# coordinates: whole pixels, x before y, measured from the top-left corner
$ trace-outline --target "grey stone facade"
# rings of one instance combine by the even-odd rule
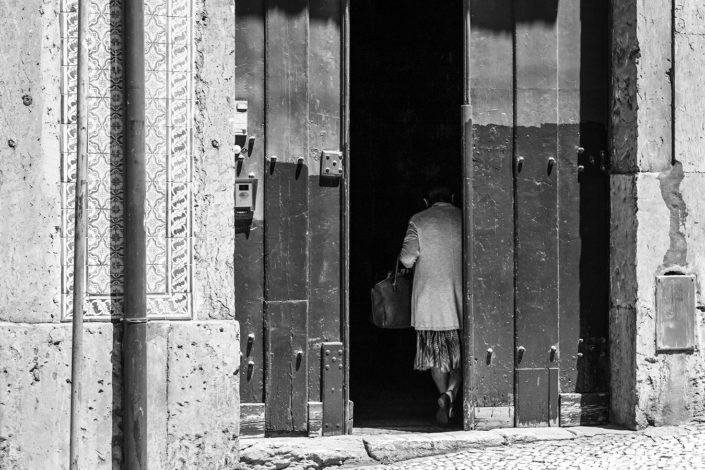
[[[705,87],[702,80],[705,12],[696,0],[614,0],[613,5],[611,175],[611,306],[610,310],[611,422],[634,428],[681,423],[705,417],[705,229],[705,155]],[[61,193],[71,185],[61,158],[66,138],[62,126],[70,125],[70,92],[62,92],[70,64],[66,56],[66,1],[30,0],[0,3],[0,195],[0,438],[0,468],[68,468],[71,328],[61,317],[68,290],[70,199]],[[234,3],[226,0],[193,0],[188,10],[191,59],[189,98],[191,128],[188,226],[190,245],[186,256],[189,278],[187,314],[171,321],[168,310],[149,326],[150,429],[149,452],[152,468],[227,467],[237,461],[239,429],[239,327],[235,320],[233,190],[236,175],[231,124],[235,103]],[[120,326],[109,316],[99,316],[85,325],[86,377],[83,445],[85,464],[90,468],[112,468],[120,463]],[[693,351],[663,354],[656,351],[655,276],[671,272],[696,275],[695,347]]]
[[[684,423],[705,414],[705,356],[705,317],[702,293],[705,270],[705,203],[703,199],[705,161],[702,144],[705,121],[705,88],[696,76],[703,65],[699,32],[705,25],[702,19],[702,5],[692,0],[675,0],[675,4],[640,0],[613,2],[612,75],[613,96],[612,109],[611,243],[611,309],[610,313],[612,421],[631,427]],[[655,277],[667,273],[695,274],[696,278],[695,347],[692,352],[658,353],[656,349]]]
[[[71,298],[72,216],[70,130],[76,109],[71,83],[75,56],[75,0],[4,2],[0,7],[2,33],[0,83],[0,241],[0,468],[68,469],[71,358],[71,323],[66,321],[66,300]],[[239,327],[234,318],[233,262],[233,188],[235,177],[230,120],[234,107],[234,18],[232,2],[170,1],[170,11],[158,11],[165,2],[146,2],[154,20],[170,26],[171,30],[149,25],[153,45],[180,42],[189,53],[185,64],[176,65],[176,50],[171,50],[168,65],[151,67],[174,79],[168,90],[176,91],[179,72],[189,81],[185,96],[154,95],[176,108],[178,97],[190,109],[186,126],[191,139],[183,154],[191,170],[189,178],[166,176],[153,178],[155,185],[166,188],[181,183],[189,192],[183,232],[171,231],[161,240],[167,254],[153,266],[176,266],[176,237],[185,233],[179,270],[163,288],[155,280],[153,303],[163,310],[148,328],[149,422],[149,456],[151,468],[219,468],[233,465],[238,455],[239,415],[239,336]],[[91,1],[92,34],[90,38],[93,112],[90,132],[89,181],[89,209],[95,216],[102,210],[110,214],[110,223],[89,223],[89,234],[110,231],[109,263],[103,259],[97,241],[89,251],[87,270],[103,277],[110,286],[88,285],[89,296],[98,293],[111,303],[119,294],[121,220],[120,181],[107,173],[121,156],[118,140],[106,151],[101,132],[112,140],[120,123],[120,88],[113,78],[120,74],[120,1]],[[85,468],[119,468],[120,460],[121,352],[119,315],[94,315],[84,327],[86,367],[84,374],[81,459]],[[166,298],[170,288],[188,299],[187,315],[174,315]],[[160,129],[156,136],[177,136],[179,122],[170,121],[171,129]],[[104,116],[96,114],[104,98],[113,106]],[[178,146],[162,151],[165,162]],[[88,317],[99,311],[90,303]],[[180,24],[188,32],[178,37]]]

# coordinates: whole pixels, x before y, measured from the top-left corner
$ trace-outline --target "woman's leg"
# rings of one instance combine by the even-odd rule
[[[431,375],[436,386],[440,394],[444,393],[448,390],[449,382],[449,378],[450,374],[447,372],[442,372],[440,368],[433,367],[431,370]]]
[[[451,370],[449,374],[448,384],[447,388],[447,392],[450,392],[452,395],[452,400],[455,401],[455,397],[462,386],[462,371],[460,367]]]

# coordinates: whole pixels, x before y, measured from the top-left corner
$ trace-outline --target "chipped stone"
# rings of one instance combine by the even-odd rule
[[[314,438],[302,437],[247,439],[241,441],[242,448],[240,458],[240,464],[242,469],[266,470],[293,468],[319,469],[334,466],[371,462],[361,438],[354,436],[335,436],[337,437]]]
[[[497,446],[505,443],[505,439],[501,434],[494,431],[458,431],[460,432],[437,433],[417,433],[367,436],[363,438],[367,451],[372,458],[383,463],[391,463],[425,456],[442,454],[461,450],[473,447]]]

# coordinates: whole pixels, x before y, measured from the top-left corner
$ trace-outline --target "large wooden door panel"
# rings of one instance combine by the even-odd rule
[[[236,0],[237,99],[248,102],[248,136],[255,141],[237,162],[238,178],[256,178],[261,181],[253,223],[249,229],[238,233],[235,253],[237,317],[243,327],[241,396],[249,421],[243,425],[258,432],[310,432],[309,411],[321,409],[321,348],[323,343],[340,341],[342,304],[341,263],[343,244],[341,229],[341,181],[320,180],[321,152],[341,150],[342,0]],[[313,428],[321,425],[315,418]]]
[[[308,151],[306,156],[309,169],[309,231],[310,241],[309,262],[310,290],[308,342],[309,366],[309,401],[323,401],[321,390],[321,358],[322,344],[326,342],[337,342],[341,340],[342,287],[341,270],[341,259],[343,247],[341,236],[341,210],[342,186],[339,180],[321,180],[320,176],[322,152],[342,150],[341,135],[341,31],[342,13],[340,0],[309,0],[309,72]]]
[[[606,384],[606,341],[609,229],[605,144],[607,89],[607,1],[557,0],[481,2],[471,1],[470,41],[473,130],[472,212],[467,221],[472,226],[471,311],[474,361],[469,395],[479,417],[475,424],[482,427],[558,425],[560,392],[602,392]],[[505,357],[507,344],[512,346],[510,358]],[[511,276],[513,285],[507,287],[506,278]]]
[[[263,238],[263,198],[259,196],[250,232],[236,234],[234,264],[236,316],[240,323],[241,335],[241,364],[240,403],[264,403],[264,338],[263,295],[264,291]],[[237,164],[238,179],[252,174],[261,181],[263,177],[265,110],[264,103],[265,85],[265,15],[264,0],[236,0],[236,74],[235,81],[237,98],[248,101],[248,134],[256,140],[248,159]],[[256,420],[259,426],[261,419],[257,415]]]
[[[471,226],[472,260],[471,309],[474,333],[474,365],[473,384],[475,405],[482,409],[475,413],[476,421],[482,421],[482,413],[493,416],[491,423],[477,422],[478,427],[497,425],[499,415],[507,426],[511,426],[509,409],[513,407],[514,343],[514,264],[513,159],[514,128],[513,121],[513,43],[512,0],[473,0],[471,7],[471,67],[472,135],[473,149],[472,160],[464,163],[472,166],[472,221],[466,225]]]
[[[308,88],[308,13],[306,0],[268,0],[266,4],[266,50],[265,63],[266,75],[265,170],[264,199],[265,226],[264,249],[265,287],[264,293],[267,342],[266,394],[265,411],[267,431],[307,431],[308,384],[306,379],[307,361],[308,289],[308,166],[298,159],[307,154]]]
[[[557,390],[551,390],[548,367],[557,363],[558,331],[558,239],[557,212],[557,71],[556,2],[549,0],[527,2],[515,0],[515,122],[515,204],[516,302],[515,311],[517,404],[515,420],[517,426],[534,426],[549,425],[549,396],[557,394]],[[518,405],[533,402],[535,407]],[[544,21],[535,21],[537,15]]]

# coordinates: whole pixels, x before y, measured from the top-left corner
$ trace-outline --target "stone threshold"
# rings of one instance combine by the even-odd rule
[[[577,426],[579,427],[510,428],[481,431],[459,431],[426,433],[420,432],[399,433],[391,430],[387,433],[381,433],[379,429],[370,430],[370,434],[356,428],[353,435],[314,438],[304,437],[246,438],[240,440],[240,468],[257,470],[272,469],[320,469],[332,467],[361,468],[373,464],[389,464],[417,458],[456,452],[468,449],[528,443],[537,441],[573,439],[606,434],[630,434],[634,431],[612,426],[597,427]]]

